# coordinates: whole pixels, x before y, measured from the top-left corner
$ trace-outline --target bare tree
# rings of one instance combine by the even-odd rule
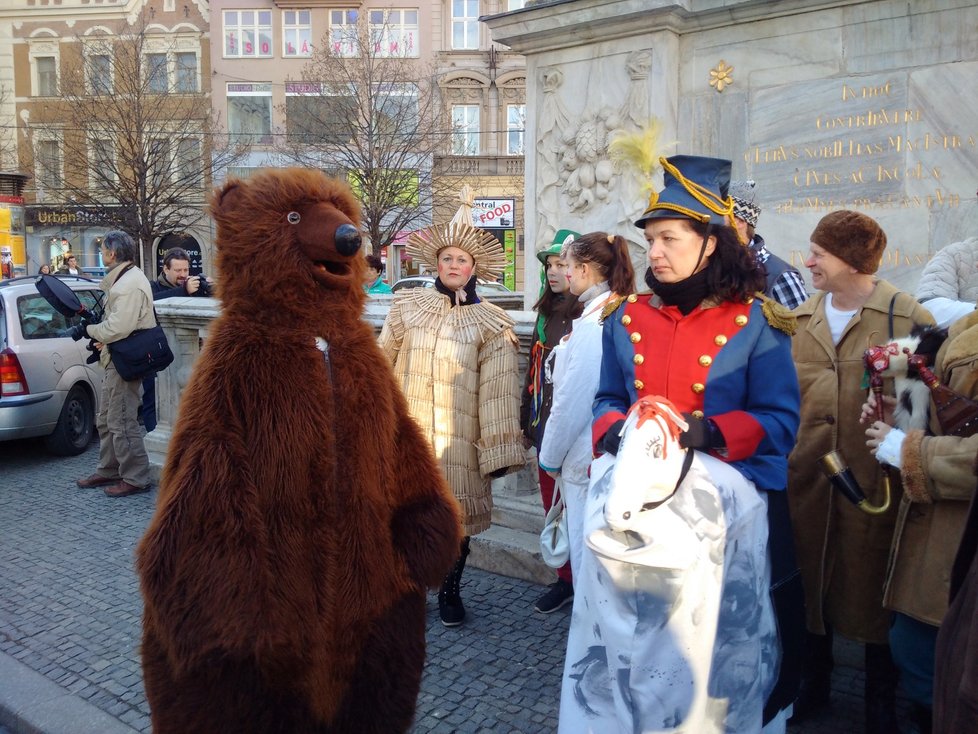
[[[130,232],[140,244],[140,266],[153,262],[152,245],[162,235],[189,229],[205,217],[204,199],[211,183],[211,170],[230,165],[240,154],[235,147],[216,139],[208,96],[201,91],[199,53],[180,47],[174,36],[149,31],[141,18],[134,23],[122,22],[113,34],[78,37],[74,56],[63,59],[62,97],[55,116],[32,125],[33,144],[39,176],[38,190],[55,199],[88,207],[92,220]],[[44,153],[44,136],[55,136],[63,157],[64,175],[58,155]]]
[[[364,226],[375,250],[390,243],[398,232],[430,224],[433,200],[437,197],[433,169],[434,155],[446,152],[447,134],[441,126],[433,65],[413,56],[412,38],[401,36],[394,25],[366,24],[367,13],[360,13],[358,21],[323,38],[303,71],[303,79],[288,83],[285,118],[288,122],[281,153],[298,164],[322,169],[331,174],[345,176],[362,203]],[[438,185],[451,186],[443,177],[437,178]]]

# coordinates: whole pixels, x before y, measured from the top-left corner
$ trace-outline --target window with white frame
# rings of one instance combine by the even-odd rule
[[[223,12],[224,58],[259,58],[272,56],[272,10],[227,10]]]
[[[374,120],[376,132],[382,135],[389,135],[400,140],[405,140],[418,133],[419,121],[419,95],[417,86],[410,83],[385,84],[375,88],[373,94]]]
[[[228,131],[238,142],[267,145],[272,143],[271,125],[272,117],[272,89],[270,83],[227,83],[227,109]]]
[[[519,105],[507,105],[507,155],[516,156],[524,155],[525,111],[525,105],[521,104]]]
[[[330,10],[329,39],[331,53],[336,56],[353,58],[359,55],[359,46],[357,25],[359,17],[359,11],[352,9]]]
[[[473,156],[479,154],[480,112],[480,105],[453,105],[451,109],[452,127],[452,155],[463,156]]]
[[[312,37],[311,10],[284,10],[282,18],[283,30],[283,57],[310,57],[312,53]]]
[[[166,94],[168,91],[167,53],[148,53],[144,55],[146,82],[147,91],[152,94]]]
[[[184,137],[177,141],[174,165],[176,179],[181,187],[200,187],[203,183],[203,168],[201,158],[201,145],[200,140],[194,137]]]
[[[452,49],[457,50],[479,49],[479,0],[452,0],[451,27]]]
[[[198,58],[196,52],[188,52],[183,51],[174,53],[175,68],[174,89],[177,94],[192,94],[197,93],[199,89]]]
[[[358,120],[356,96],[352,88],[325,88],[318,83],[295,82],[286,84],[286,133],[290,142],[311,145],[342,145],[350,140]]]
[[[63,178],[60,140],[54,137],[47,137],[36,142],[35,150],[36,184],[38,190],[59,190],[63,184]]]
[[[89,180],[89,188],[98,189],[106,184],[117,180],[117,169],[115,147],[114,141],[106,134],[93,136],[89,142],[89,158],[88,162]]]
[[[163,188],[171,183],[171,173],[172,161],[170,139],[166,136],[149,139],[146,159],[149,184],[155,189]]]
[[[58,90],[57,57],[51,56],[38,56],[33,59],[36,73],[35,96],[39,96],[50,97],[57,96]]]
[[[114,88],[113,81],[112,57],[108,54],[97,53],[86,56],[86,68],[90,93],[96,95],[104,95],[111,94]]]
[[[369,11],[369,36],[372,54],[377,57],[403,57],[418,58],[419,52],[418,9],[377,9]]]

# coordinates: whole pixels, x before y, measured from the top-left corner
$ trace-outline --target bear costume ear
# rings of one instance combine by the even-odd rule
[[[236,179],[230,179],[225,183],[223,187],[214,190],[211,201],[211,211],[215,216],[229,210],[233,210],[236,206],[240,204],[245,195],[241,182]]]

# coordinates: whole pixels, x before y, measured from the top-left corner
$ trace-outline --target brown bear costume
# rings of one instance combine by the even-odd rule
[[[156,734],[402,732],[411,725],[424,660],[425,588],[438,585],[456,558],[460,541],[460,512],[429,445],[413,420],[369,325],[362,321],[364,265],[357,228],[359,207],[348,187],[313,170],[267,170],[245,181],[231,180],[211,198],[211,211],[217,223],[219,286],[224,312],[213,324],[184,396],[162,476],[157,511],[136,553],[145,604],[142,655],[145,686]]]

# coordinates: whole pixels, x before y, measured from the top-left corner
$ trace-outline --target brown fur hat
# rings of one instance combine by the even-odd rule
[[[840,210],[828,214],[821,219],[809,239],[862,273],[871,274],[877,271],[887,240],[885,233],[873,218],[856,211]]]

